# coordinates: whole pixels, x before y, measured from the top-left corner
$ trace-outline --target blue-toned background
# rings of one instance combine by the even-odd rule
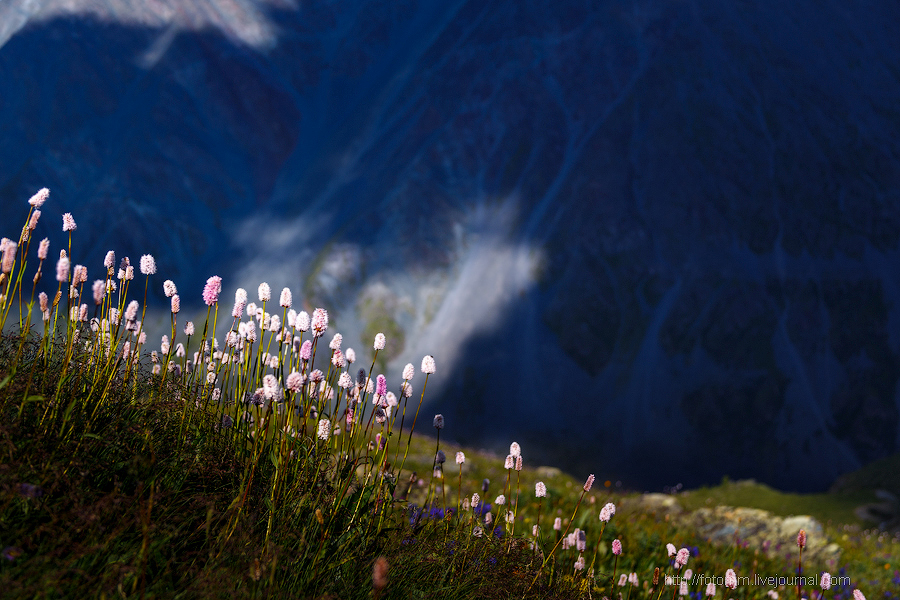
[[[236,286],[290,286],[306,307],[325,306],[349,345],[368,357],[374,332],[386,332],[393,381],[404,364],[434,353],[439,371],[429,382],[427,415],[444,412],[449,438],[499,450],[517,439],[527,460],[649,489],[751,476],[785,489],[822,489],[841,473],[897,450],[900,361],[900,5],[890,2],[800,0],[498,1],[3,0],[0,14],[0,234],[16,237],[34,190],[52,189],[38,233],[61,247],[61,212],[72,212],[79,225],[72,258],[100,277],[103,253],[154,254],[160,269],[153,302],[164,310],[161,281],[173,278],[185,302],[199,307],[202,284],[210,274],[224,277],[226,307]]]

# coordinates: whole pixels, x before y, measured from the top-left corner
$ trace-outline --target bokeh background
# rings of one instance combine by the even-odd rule
[[[227,309],[235,287],[290,286],[302,308],[327,307],[348,345],[369,357],[373,335],[382,330],[390,340],[381,367],[397,382],[403,365],[433,353],[439,370],[429,381],[425,413],[443,412],[451,440],[502,451],[515,438],[527,460],[648,490],[749,476],[786,490],[823,490],[839,475],[897,450],[900,361],[900,3],[859,0],[651,0],[380,0],[5,0],[0,3],[0,222],[6,237],[18,234],[32,193],[45,186],[52,190],[37,235],[62,246],[60,213],[72,212],[78,224],[72,258],[99,278],[107,249],[133,258],[153,253],[159,268],[150,299],[163,312],[162,279],[175,280],[184,304],[200,313],[202,284],[210,274],[223,276]]]

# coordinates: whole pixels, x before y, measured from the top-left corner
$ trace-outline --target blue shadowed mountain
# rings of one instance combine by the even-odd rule
[[[170,277],[199,309],[202,284],[212,274],[224,276],[227,309],[235,287],[290,286],[305,308],[328,307],[347,344],[367,356],[375,332],[386,332],[393,381],[404,364],[434,353],[439,371],[429,381],[425,415],[444,412],[448,434],[463,442],[501,449],[516,438],[527,459],[650,488],[747,476],[790,489],[821,489],[842,473],[898,449],[900,413],[900,4],[882,2],[573,1],[342,2],[139,0],[5,0],[0,15],[0,234],[15,236],[34,190],[52,189],[37,235],[62,244],[59,213],[72,212],[79,224],[72,256],[98,277],[106,250],[136,258],[151,252],[159,265],[155,303],[165,308],[161,281]]]

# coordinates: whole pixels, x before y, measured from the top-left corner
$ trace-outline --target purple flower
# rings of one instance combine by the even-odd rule
[[[376,379],[376,395],[381,396],[385,395],[387,391],[387,387],[386,380],[385,376],[383,374],[379,374]]]
[[[17,547],[11,546],[7,546],[0,552],[0,556],[9,561],[13,561],[17,558],[23,554],[22,549]]]

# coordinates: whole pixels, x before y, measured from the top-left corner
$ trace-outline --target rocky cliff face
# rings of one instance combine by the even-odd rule
[[[75,259],[98,267],[107,248],[133,257],[149,252],[182,290],[200,290],[207,275],[224,275],[226,288],[288,285],[309,304],[332,308],[339,328],[368,345],[375,330],[389,333],[393,372],[431,352],[440,369],[429,385],[432,406],[448,416],[448,433],[465,442],[506,445],[513,436],[526,447],[526,457],[649,487],[749,476],[793,490],[823,487],[840,473],[894,450],[898,442],[900,158],[900,8],[888,3],[793,2],[726,3],[683,0],[647,2],[404,2],[308,3],[238,0],[126,2],[8,0],[0,5],[0,190],[2,223],[19,223],[29,193],[45,185],[53,190],[41,234],[61,241],[56,212],[72,211],[79,223]]]

